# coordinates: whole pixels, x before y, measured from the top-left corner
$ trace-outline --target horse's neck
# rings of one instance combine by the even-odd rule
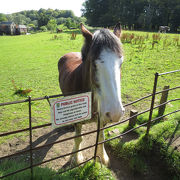
[[[96,101],[95,98],[92,86],[91,79],[91,75],[92,71],[91,73],[90,61],[83,61],[82,68],[82,73],[83,79],[82,77],[83,81],[83,90],[86,91],[92,92],[92,102],[93,106],[91,107],[93,107],[92,111],[95,112],[97,112],[97,108],[98,110],[97,106],[98,106]]]
[[[86,61],[83,61],[82,64],[82,77],[83,83],[82,81],[83,85],[83,90],[86,91],[91,91],[91,76],[90,63],[87,59]]]

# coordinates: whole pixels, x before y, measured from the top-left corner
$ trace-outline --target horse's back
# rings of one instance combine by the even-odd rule
[[[82,70],[81,66],[82,62],[81,53],[77,52],[72,52],[67,54],[66,54],[60,58],[59,63],[58,61],[59,79],[60,87],[63,93],[73,92],[76,91],[80,91],[82,88]]]

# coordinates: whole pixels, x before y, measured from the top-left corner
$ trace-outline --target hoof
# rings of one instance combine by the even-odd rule
[[[84,160],[82,153],[77,153],[79,154],[75,154],[71,156],[70,160],[70,164],[73,165],[77,165],[81,164]]]
[[[110,161],[108,156],[107,155],[103,157],[100,156],[96,158],[96,161],[102,163],[107,167],[111,166],[110,165]]]
[[[104,148],[102,149],[104,150],[98,151],[97,152],[97,156],[100,156],[95,159],[99,160],[97,161],[103,163],[104,165],[108,167],[109,165],[110,167],[110,161],[108,156]]]

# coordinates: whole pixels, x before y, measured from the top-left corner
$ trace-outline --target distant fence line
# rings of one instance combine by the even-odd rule
[[[4,160],[4,159],[12,157],[21,155],[21,154],[29,152],[30,154],[30,165],[27,167],[10,173],[0,177],[0,179],[7,177],[26,170],[29,169],[31,170],[31,176],[33,179],[33,167],[35,167],[48,162],[67,156],[71,155],[76,153],[90,148],[95,147],[94,154],[94,156],[78,165],[65,170],[59,173],[63,173],[69,170],[77,167],[93,159],[100,158],[100,157],[96,155],[97,150],[97,146],[106,142],[111,141],[115,139],[123,136],[129,133],[134,130],[147,125],[147,129],[146,134],[147,136],[149,133],[150,127],[152,122],[156,121],[164,117],[180,111],[180,109],[176,110],[165,115],[158,116],[157,118],[153,119],[152,118],[153,110],[160,107],[165,106],[167,103],[180,100],[180,98],[173,99],[165,102],[159,105],[154,107],[155,96],[158,94],[173,90],[180,88],[180,86],[178,86],[160,91],[156,92],[157,84],[159,75],[160,76],[165,75],[177,72],[180,72],[180,70],[175,70],[177,71],[172,71],[164,73],[157,73],[155,74],[153,90],[152,94],[150,94],[134,101],[124,105],[124,107],[126,107],[141,101],[150,97],[152,97],[151,104],[150,108],[146,110],[136,114],[124,120],[105,127],[104,128],[100,128],[100,122],[99,113],[94,113],[97,117],[98,121],[98,125],[96,130],[91,131],[75,136],[67,138],[51,143],[32,148],[32,130],[41,128],[51,126],[51,123],[49,123],[42,125],[32,127],[32,117],[31,108],[32,110],[31,103],[33,101],[38,101],[46,99],[49,103],[49,98],[55,98],[64,96],[77,94],[83,92],[74,92],[66,94],[61,94],[57,95],[47,96],[32,99],[31,97],[28,97],[28,99],[17,101],[10,102],[0,103],[0,106],[4,106],[9,105],[21,103],[27,103],[28,101],[29,111],[29,128],[22,129],[14,131],[3,133],[0,134],[0,137],[2,137],[22,132],[29,131],[29,142],[30,148],[27,150],[20,151],[13,154],[1,157],[0,156],[0,161]],[[33,163],[32,152],[35,150],[41,149],[50,146],[73,139],[78,137],[87,135],[93,133],[97,133],[96,138],[96,143],[76,151],[59,156],[36,164]],[[130,129],[125,132],[114,137],[103,141],[101,142],[98,141],[99,137],[99,132],[105,129],[116,126],[131,120],[131,119],[147,112],[151,112],[149,114],[149,118],[148,122],[142,124],[136,127]]]

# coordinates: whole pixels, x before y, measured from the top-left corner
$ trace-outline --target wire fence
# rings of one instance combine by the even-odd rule
[[[36,147],[31,146],[33,143],[32,138],[33,134],[32,130],[50,126],[51,126],[51,122],[43,125],[36,126],[32,126],[32,111],[31,113],[32,108],[31,105],[33,101],[38,101],[46,99],[49,103],[49,98],[54,98],[71,95],[82,93],[83,92],[74,92],[67,94],[62,94],[42,97],[33,99],[30,97],[24,100],[10,102],[0,103],[0,106],[4,106],[21,103],[28,103],[29,111],[29,127],[27,128],[22,129],[14,131],[2,133],[1,132],[0,137],[3,137],[27,131],[29,131],[29,149],[27,150],[22,150],[13,154],[0,157],[0,161],[10,158],[14,156],[19,156],[25,153],[29,153],[30,157],[30,163],[28,167],[9,173],[0,177],[0,179],[2,179],[6,177],[11,176],[17,173],[30,169],[31,173],[31,179],[33,179],[33,168],[57,159],[77,153],[93,147],[95,147],[94,154],[94,156],[78,165],[62,171],[60,172],[63,173],[77,167],[93,159],[99,158],[101,162],[101,160],[99,156],[97,156],[97,146],[99,145],[123,136],[143,126],[147,126],[146,136],[147,134],[148,136],[152,122],[156,121],[172,114],[180,111],[180,109],[174,111],[164,115],[158,116],[157,118],[153,119],[152,118],[153,110],[161,107],[166,105],[167,103],[180,100],[180,98],[173,99],[168,101],[164,102],[157,106],[154,106],[155,98],[156,95],[162,93],[166,92],[180,88],[180,86],[178,86],[160,91],[156,91],[157,87],[158,77],[161,76],[173,73],[180,72],[180,70],[175,70],[177,71],[173,71],[159,74],[160,73],[155,74],[153,91],[152,94],[150,94],[134,101],[124,105],[124,107],[127,107],[141,101],[150,97],[152,97],[151,101],[151,105],[150,108],[144,111],[137,113],[134,115],[124,120],[110,125],[103,128],[100,128],[100,120],[99,113],[97,112],[93,114],[97,117],[97,121],[98,125],[96,130],[91,131],[78,135],[71,137],[70,137],[47,144]],[[76,151],[59,156],[43,161],[39,163],[33,163],[33,151],[37,150],[67,141],[73,139],[77,138],[81,136],[85,136],[96,132],[96,140],[95,144],[88,146],[77,151]],[[131,120],[131,119],[147,112],[149,112],[149,118],[148,122],[147,122],[135,127],[133,127],[125,132],[118,135],[112,138],[105,140],[101,142],[98,141],[99,137],[99,132],[108,128],[116,126]]]

